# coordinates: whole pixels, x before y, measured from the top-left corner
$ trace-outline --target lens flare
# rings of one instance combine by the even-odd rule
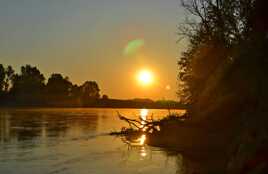
[[[140,48],[144,46],[145,43],[143,39],[135,39],[137,40],[133,40],[129,42],[128,42],[127,46],[124,48],[124,52],[123,52],[125,56],[127,56],[135,54]]]

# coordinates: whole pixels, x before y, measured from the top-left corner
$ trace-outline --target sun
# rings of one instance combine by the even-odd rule
[[[152,84],[154,79],[153,74],[151,71],[147,70],[142,70],[138,72],[137,79],[139,83],[140,84],[146,86]]]

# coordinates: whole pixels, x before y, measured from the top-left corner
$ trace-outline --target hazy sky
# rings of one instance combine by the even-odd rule
[[[93,80],[97,81],[101,88],[102,94],[106,94],[113,98],[126,98],[147,97],[155,99],[176,99],[176,85],[177,67],[176,62],[184,45],[180,45],[176,44],[177,36],[176,37],[177,26],[184,18],[184,12],[180,6],[179,0],[0,0],[0,63],[7,65],[11,65],[17,69],[22,65],[29,64],[37,66],[47,77],[53,72],[61,73],[69,77],[71,81],[80,84],[84,81],[89,80]],[[155,75],[155,83],[147,87],[143,87],[137,84],[135,77],[138,71],[145,68],[151,70]],[[144,41],[144,46],[133,54],[129,55],[124,54],[124,49],[131,40],[140,39]],[[166,90],[167,85],[171,86],[170,90]]]

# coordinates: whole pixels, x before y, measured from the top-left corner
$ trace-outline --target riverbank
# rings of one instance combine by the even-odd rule
[[[203,174],[215,173],[219,174],[225,172],[229,157],[229,153],[228,142],[230,142],[227,137],[227,133],[223,132],[217,132],[214,130],[203,125],[199,125],[194,123],[189,123],[185,122],[180,124],[174,123],[170,123],[165,125],[160,128],[160,131],[152,133],[147,135],[147,144],[151,146],[161,147],[163,149],[175,151],[183,155],[185,164],[188,168],[186,167],[187,173],[194,173]]]
[[[160,126],[160,130],[149,134],[147,134],[147,143],[152,146],[161,147],[165,149],[171,149],[177,151],[183,155],[188,163],[191,163],[190,166],[195,166],[193,171],[189,173],[207,174],[212,173],[228,173],[232,174],[249,173],[256,171],[267,171],[268,167],[268,162],[267,158],[268,147],[267,134],[268,130],[267,125],[268,121],[267,114],[267,108],[261,112],[255,112],[252,118],[253,114],[247,113],[236,115],[223,116],[212,119],[202,120],[188,119],[180,123],[173,121],[165,122]]]
[[[201,119],[193,119],[186,114],[182,116],[174,115],[170,115],[160,120],[138,120],[128,119],[125,117],[119,118],[122,120],[127,121],[132,128],[128,131],[124,132],[124,135],[131,139],[132,135],[146,134],[146,143],[151,146],[160,147],[175,154],[182,154],[186,163],[190,166],[186,167],[190,174],[196,173],[200,174],[221,173],[232,173],[236,174],[248,167],[247,166],[249,161],[260,159],[256,153],[262,154],[266,155],[267,144],[263,143],[267,136],[267,129],[265,129],[265,123],[267,123],[267,118],[263,117],[266,114],[262,113],[262,115],[258,115],[259,120],[254,119],[254,117],[246,117],[242,114],[234,116],[230,115],[213,118]],[[258,161],[254,167],[250,170],[254,170],[259,167]],[[143,125],[147,126],[144,130]]]

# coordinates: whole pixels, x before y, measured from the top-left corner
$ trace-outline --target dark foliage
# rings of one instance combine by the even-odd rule
[[[268,24],[267,0],[182,0],[182,4],[189,13],[196,20],[188,20],[179,29],[180,36],[186,37],[189,43],[188,50],[184,52],[178,62],[180,71],[178,76],[179,84],[179,89],[178,94],[181,100],[190,105],[188,112],[191,118],[189,122],[202,128],[198,131],[193,131],[190,136],[206,139],[213,130],[213,142],[209,138],[203,147],[217,146],[225,153],[227,173],[238,173],[247,163],[247,161],[254,161],[258,156],[259,151],[267,151],[268,130],[266,125],[268,124],[267,115],[268,80],[267,76],[268,72]],[[192,139],[189,139],[191,144],[195,143],[200,146],[201,142],[196,142]],[[223,146],[214,144],[216,142],[223,142]],[[268,168],[267,159],[263,166]],[[251,171],[260,166],[255,165]],[[180,126],[179,130],[184,130]]]
[[[62,106],[83,106],[83,104],[88,104],[92,101],[98,99],[100,95],[100,90],[96,82],[88,81],[80,86],[73,84],[69,81],[68,77],[63,77],[60,73],[55,73],[51,75],[45,84],[45,77],[37,68],[30,65],[22,66],[20,73],[15,73],[11,65],[6,68],[0,63],[0,104],[3,106]]]

